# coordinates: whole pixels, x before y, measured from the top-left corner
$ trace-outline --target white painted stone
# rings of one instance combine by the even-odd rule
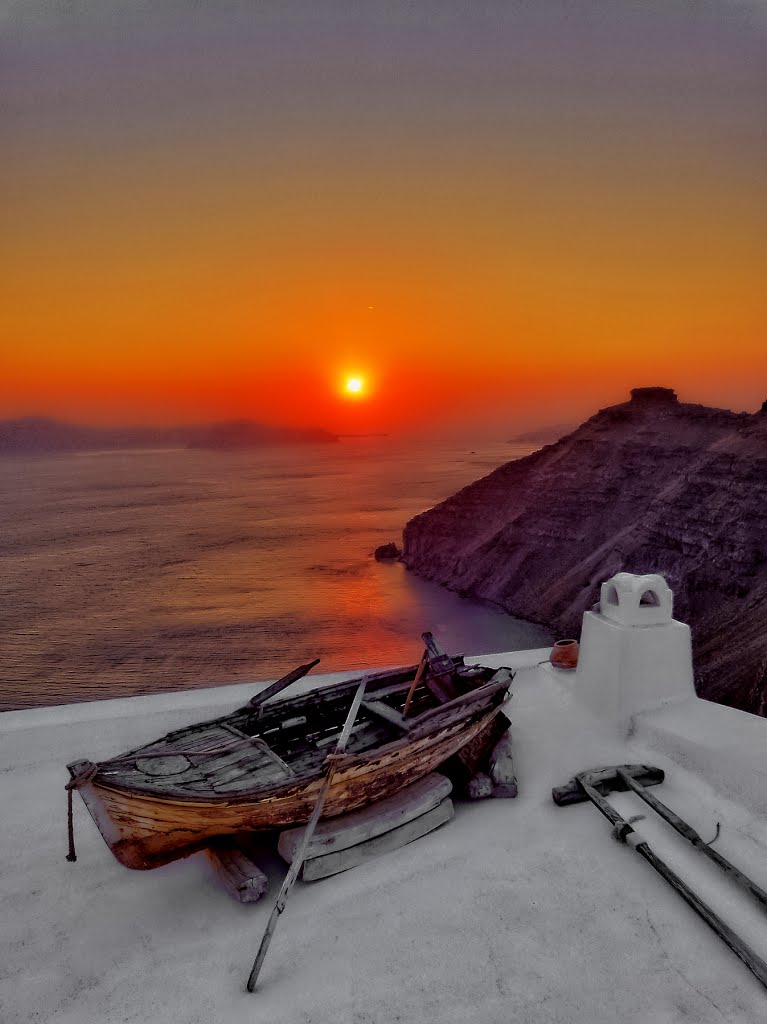
[[[627,626],[644,626],[671,623],[673,614],[673,594],[664,578],[658,574],[637,575],[621,571],[602,584],[600,598],[600,612],[606,618]]]
[[[594,713],[611,722],[625,735],[631,728],[633,715],[695,696],[689,626],[672,619],[673,596],[664,579],[657,574],[638,576],[627,573],[619,573],[603,584],[599,611],[588,611],[584,614],[578,663],[573,688],[578,700]]]
[[[510,731],[506,730],[493,749],[489,762],[489,769],[488,773],[494,785],[516,784],[516,780],[513,762],[513,756],[512,743]]]

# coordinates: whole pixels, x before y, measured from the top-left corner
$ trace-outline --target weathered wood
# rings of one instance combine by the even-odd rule
[[[268,878],[252,860],[249,855],[233,841],[221,839],[207,847],[205,851],[218,876],[231,895],[240,902],[245,903],[255,902],[261,899],[268,889]]]
[[[448,662],[452,660],[440,643],[436,639],[430,630],[421,634],[426,648],[427,659],[433,664],[437,666],[437,671],[450,670]]]
[[[237,768],[230,769],[225,773],[204,780],[208,791],[212,791],[217,794],[229,794],[252,791],[255,786],[264,787],[277,784],[282,781],[287,781],[285,774],[270,761],[265,764],[245,764]]]
[[[493,716],[484,720],[482,725],[471,739],[458,750],[440,769],[451,779],[456,790],[466,795],[471,780],[479,771],[488,775],[488,767],[492,752],[497,742],[509,728],[509,719],[498,709]]]
[[[273,785],[256,785],[241,793],[191,792],[186,788],[160,793],[130,787],[115,787],[97,775],[87,787],[79,790],[113,855],[128,868],[146,870],[190,854],[221,835],[239,835],[247,831],[278,830],[309,820],[321,783],[321,771],[311,767],[296,781],[282,779]],[[327,817],[349,813],[390,795],[447,763],[454,753],[473,738],[499,710],[491,707],[483,716],[437,727],[417,741],[407,735],[386,744],[386,757],[378,758],[378,747],[362,754],[344,756],[327,798]]]
[[[231,765],[236,764],[241,761],[256,761],[264,759],[249,745],[235,744],[233,740],[231,745],[228,749],[223,747],[218,752],[204,751],[193,752],[186,755],[195,767],[206,773],[219,772]]]
[[[759,981],[767,988],[767,963],[749,946],[659,857],[653,851],[646,842],[641,842],[634,848],[672,887],[744,963]]]
[[[138,769],[147,775],[161,778],[173,775],[180,775],[193,768],[191,761],[185,755],[168,753],[164,756],[138,758],[135,763]]]
[[[453,804],[449,797],[445,797],[435,808],[417,817],[394,829],[351,847],[324,855],[310,858],[304,862],[302,876],[303,881],[314,881],[350,869],[380,855],[397,849],[416,840],[451,820],[454,816]]]
[[[332,733],[316,741],[315,745],[316,749],[320,750],[326,747],[336,744],[341,730],[334,730]],[[369,728],[372,723],[366,722],[358,722],[352,731],[351,736],[357,736],[360,732]]]
[[[410,723],[404,720],[401,714],[384,703],[379,701],[363,701],[362,704],[366,711],[377,716],[395,727],[401,732],[406,733],[410,731],[411,727]]]
[[[458,696],[458,691],[452,677],[455,667],[454,661],[444,650],[436,640],[431,632],[425,632],[421,635],[426,647],[426,653],[430,671],[425,677],[425,683],[440,703],[444,704]]]
[[[616,765],[581,773],[580,778],[584,779],[598,792],[603,794],[616,790],[621,791],[627,788],[622,779],[616,783]],[[662,783],[665,777],[664,770],[647,765],[633,764],[620,766],[624,773],[636,779],[644,786],[656,785]],[[562,806],[582,802],[588,799],[577,779],[573,778],[567,784],[552,789],[552,798],[557,805]]]
[[[616,770],[618,776],[625,784],[662,817],[680,834],[697,849],[715,863],[737,884],[756,899],[763,907],[767,909],[767,893],[755,882],[743,873],[728,860],[707,844],[691,826],[657,798],[654,794],[648,792],[619,766]]]
[[[424,650],[418,669],[408,692],[402,713],[402,718],[407,718],[411,703],[416,690],[422,679],[424,672],[428,666],[428,652]]]
[[[463,707],[490,697],[499,691],[508,688],[511,683],[513,676],[511,670],[504,668],[498,670],[488,682],[465,694],[456,697],[438,707],[429,710],[411,720],[413,726],[420,726],[459,707]]]
[[[312,713],[331,703],[338,703],[343,707],[363,678],[368,686],[368,692],[372,698],[376,695],[375,683],[402,681],[406,684],[417,670],[417,664],[372,672],[298,695],[273,701],[263,707],[263,715],[259,717],[259,721],[263,721],[265,727],[272,722],[279,728],[279,722],[285,715],[287,707],[294,713]],[[248,705],[237,713],[252,718],[255,709]],[[232,716],[224,716],[228,719]]]
[[[436,730],[440,731],[455,728],[470,728],[472,723],[484,718],[487,722],[500,711],[500,703],[496,700],[491,699],[465,706],[457,706],[443,715],[422,724],[413,725],[409,737],[414,742],[431,734]]]
[[[263,712],[263,704],[293,683],[304,676],[314,667],[319,663],[320,659],[316,658],[312,662],[299,666],[279,679],[274,682],[252,698],[249,703],[253,707],[259,709],[259,718]]]
[[[469,777],[481,771],[487,774],[493,750],[501,737],[509,728],[509,720],[500,710],[497,715],[482,728],[469,743],[465,744],[455,756],[462,763]]]
[[[485,671],[480,665],[463,665],[456,669],[455,674],[462,679],[469,680],[480,677]]]
[[[376,837],[428,812],[441,803],[451,793],[452,785],[445,776],[433,773],[391,796],[361,810],[332,819],[326,819],[317,825],[306,855],[307,859],[346,849]],[[281,832],[277,848],[284,860],[291,861],[303,837],[305,829],[300,827]]]
[[[281,769],[286,774],[290,776],[296,775],[293,768],[277,755],[262,738],[256,735],[250,735],[238,728],[230,724],[227,724],[223,727],[242,739],[247,740],[249,744],[261,751],[264,755]]]
[[[412,685],[412,674],[410,674],[407,679],[396,683],[367,691],[369,699],[382,699],[408,690]]]
[[[466,789],[467,798],[473,801],[490,798],[493,794],[493,783],[489,776],[482,772],[478,772],[470,779]]]
[[[254,787],[273,785],[286,779],[285,775],[271,762],[259,764],[249,763],[229,769],[224,773],[205,779],[197,785],[197,792],[213,792],[217,794],[225,794],[252,791]]]
[[[282,886],[270,918],[247,982],[247,990],[253,992],[279,917],[283,912],[289,895],[302,868],[305,855],[322,812],[331,784],[337,762],[331,759],[325,781],[320,790],[313,812]],[[350,708],[334,755],[329,756],[338,758],[344,751],[360,707],[366,686],[364,679],[357,688]]]
[[[587,779],[591,773],[583,773],[575,778],[586,796],[611,823],[616,837],[632,846],[670,885],[744,963],[763,985],[767,988],[767,963],[760,957],[665,863],[604,797]]]
[[[81,795],[115,857],[128,868],[149,869],[190,854],[220,836],[293,827],[309,819],[323,781],[323,740],[335,741],[359,679],[318,688],[310,694],[270,701],[260,722],[250,705],[218,718],[166,734],[158,740],[99,765],[97,773]],[[420,714],[436,702],[424,684],[418,686],[410,708],[412,731],[404,731],[396,717],[419,666],[377,672],[370,699],[392,687],[402,693],[387,698],[388,720],[374,714],[350,737],[340,770],[334,777],[324,813],[331,817],[352,812],[389,796],[437,768],[477,734],[498,713],[504,694],[492,694],[471,704],[441,711],[440,715],[419,725]],[[149,775],[134,767],[184,754],[193,764],[186,771],[167,776]],[[249,741],[253,733],[297,773],[292,778]],[[284,720],[304,715],[304,727],[283,731]],[[494,670],[480,668],[481,680],[490,680]],[[452,659],[457,671],[462,659]]]

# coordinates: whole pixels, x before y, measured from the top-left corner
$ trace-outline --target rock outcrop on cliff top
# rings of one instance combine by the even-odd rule
[[[601,411],[559,442],[505,465],[410,521],[404,531],[404,561],[409,568],[458,592],[492,601],[515,615],[550,624],[565,634],[577,636],[583,611],[598,599],[600,582],[617,571],[663,573],[675,594],[675,617],[691,623],[699,695],[760,714],[767,714],[767,409],[751,415],[678,402],[673,391],[663,388],[635,388],[630,401]]]

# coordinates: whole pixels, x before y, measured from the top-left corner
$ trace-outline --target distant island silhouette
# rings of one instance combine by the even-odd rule
[[[0,455],[47,454],[124,449],[185,448],[224,450],[280,445],[331,443],[339,441],[338,435],[319,428],[295,428],[270,425],[248,420],[238,420],[196,425],[103,427],[72,424],[41,416],[0,421]]]

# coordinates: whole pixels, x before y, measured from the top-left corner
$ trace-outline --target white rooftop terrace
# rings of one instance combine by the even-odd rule
[[[546,1022],[551,1024],[756,1022],[767,1019],[767,990],[633,849],[613,841],[610,826],[590,803],[557,808],[550,791],[586,768],[643,761],[665,769],[666,781],[652,791],[708,839],[721,822],[716,849],[767,888],[767,720],[697,699],[692,690],[688,629],[671,619],[671,595],[657,578],[620,576],[604,585],[601,610],[586,612],[579,668],[572,673],[547,664],[549,650],[515,652],[475,659],[516,669],[509,706],[520,793],[517,799],[457,804],[453,822],[412,844],[343,874],[295,888],[275,935],[255,995],[245,992],[245,982],[286,866],[275,857],[265,863],[271,890],[259,904],[239,905],[223,891],[202,853],[148,873],[132,872],[115,862],[78,797],[74,800],[78,863],[66,863],[65,763],[79,757],[106,758],[186,724],[225,713],[247,701],[259,685],[242,685],[0,714],[0,790],[3,812],[0,846],[0,1019],[3,1023],[104,1024],[111,1022],[303,1022]],[[647,814],[637,827],[653,847],[763,958],[767,958],[767,914],[632,794],[613,794],[609,799],[623,815]],[[295,692],[353,674],[303,679]]]

